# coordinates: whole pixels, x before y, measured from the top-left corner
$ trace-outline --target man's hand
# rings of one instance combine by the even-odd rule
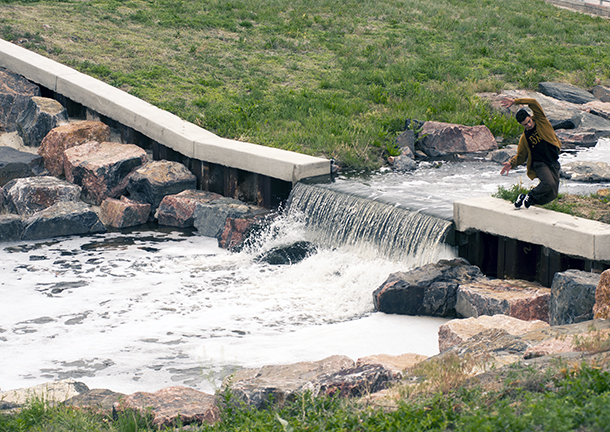
[[[508,108],[515,104],[514,99],[507,97],[503,99],[502,99],[500,103],[501,106],[505,108]]]
[[[512,167],[510,162],[505,162],[503,165],[503,167],[500,173],[502,175],[507,175]]]

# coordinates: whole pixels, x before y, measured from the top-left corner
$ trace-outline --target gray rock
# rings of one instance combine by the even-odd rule
[[[177,194],[188,189],[196,189],[197,183],[196,177],[181,163],[162,160],[149,162],[138,168],[130,175],[127,190],[129,194],[129,198],[135,201],[151,204],[151,214],[155,214],[163,198],[167,195]]]
[[[388,385],[394,381],[394,376],[391,370],[381,365],[375,365],[367,364],[320,376],[314,381],[306,384],[300,391],[306,390],[310,391],[314,397],[320,396],[351,397],[361,397],[386,389]]]
[[[10,214],[0,215],[0,242],[11,241],[15,241],[20,240],[23,232],[23,224],[21,216]]]
[[[541,82],[538,86],[538,90],[539,92],[552,98],[569,102],[576,104],[584,104],[591,101],[598,100],[594,95],[587,91],[579,88],[575,86],[563,83],[551,82]]]
[[[10,181],[17,178],[29,177],[41,175],[45,173],[44,160],[41,156],[27,152],[23,152],[10,147],[0,146],[0,186],[3,186]]]
[[[610,181],[610,166],[607,162],[589,161],[576,161],[578,162],[573,162],[562,165],[560,173],[561,177],[569,179],[573,181],[590,182],[603,182]]]
[[[37,96],[41,95],[39,87],[23,77],[8,70],[0,67],[0,130],[3,129],[8,132],[13,132],[17,130],[17,120],[28,104],[31,98]]]
[[[605,86],[597,85],[592,90],[592,94],[598,99],[603,102],[610,102],[610,88]]]
[[[578,127],[584,130],[594,132],[598,138],[602,137],[606,137],[610,136],[610,121],[600,116],[591,113],[585,112],[579,112],[580,121]]]
[[[59,202],[44,210],[38,212],[24,220],[24,231],[21,239],[28,240],[41,239],[61,236],[78,235],[83,235],[106,232],[106,229],[96,214],[90,206],[82,202]]]
[[[594,147],[598,141],[598,137],[596,133],[592,131],[579,128],[567,130],[563,129],[556,130],[556,134],[562,144],[562,150],[573,149],[577,147]]]
[[[38,176],[11,180],[4,187],[4,205],[9,212],[18,214],[22,216],[28,216],[45,209],[59,202],[76,201],[80,200],[81,188],[78,186],[51,176]]]
[[[416,161],[410,156],[402,154],[396,157],[395,156],[392,166],[394,170],[401,172],[406,172],[415,170],[418,166]]]
[[[47,134],[54,128],[69,121],[67,111],[58,101],[53,99],[40,97],[32,97],[27,104],[25,109],[17,121],[17,130],[25,145],[29,146],[38,147]]]
[[[397,146],[401,149],[401,153],[409,157],[413,158],[415,149],[415,134],[413,130],[409,129],[402,133],[397,137],[396,142]]]
[[[575,270],[566,270],[568,271],[555,273],[551,288],[550,311],[550,324],[554,326],[556,325],[571,324],[585,321],[593,319],[593,307],[595,303],[595,294],[597,286],[600,280],[600,274]]]
[[[435,264],[428,264],[407,272],[399,272],[391,274],[385,282],[373,292],[373,297],[375,310],[387,313],[414,315],[451,317],[455,316],[455,306],[457,298],[457,290],[459,285],[486,278],[478,267],[469,265],[464,259],[454,259],[452,260],[442,260]]]
[[[252,214],[250,207],[241,201],[230,198],[221,198],[205,203],[197,203],[193,218],[193,225],[197,230],[198,234],[205,236],[218,238],[222,233],[226,224],[227,218],[243,218]]]
[[[506,162],[516,155],[517,151],[517,147],[514,145],[512,146],[508,146],[504,148],[492,151],[488,154],[486,158],[492,161],[497,163],[502,164]]]
[[[288,265],[297,263],[301,261],[314,253],[317,248],[315,244],[305,241],[300,241],[288,245],[277,247],[263,253],[255,258],[255,261],[268,263],[274,265]]]

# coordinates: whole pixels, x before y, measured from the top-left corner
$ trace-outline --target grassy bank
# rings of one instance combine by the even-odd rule
[[[212,426],[208,425],[190,426],[188,431],[246,431],[250,432],[291,431],[456,431],[604,431],[610,423],[610,373],[585,365],[568,367],[557,361],[556,366],[544,374],[522,366],[516,366],[505,374],[504,380],[493,390],[464,385],[442,391],[428,387],[427,393],[408,392],[389,409],[377,405],[336,398],[304,396],[282,408],[261,410],[247,409],[230,401],[222,411],[222,421]],[[106,415],[60,406],[52,407],[40,400],[35,400],[17,414],[0,415],[0,432],[25,431],[108,431],[127,432],[159,430],[152,425],[151,417],[132,412],[124,413],[113,419]],[[166,430],[181,430],[179,425]]]
[[[553,7],[540,0],[439,0],[425,2],[420,0],[335,1],[323,0],[209,0],[112,0],[24,1],[0,0],[0,36],[114,85],[222,136],[337,159],[341,165],[359,168],[377,168],[393,150],[394,137],[402,130],[406,119],[433,120],[473,125],[486,124],[496,136],[515,137],[520,131],[515,121],[492,112],[474,93],[512,88],[534,89],[539,81],[565,81],[585,88],[610,82],[610,21]]]

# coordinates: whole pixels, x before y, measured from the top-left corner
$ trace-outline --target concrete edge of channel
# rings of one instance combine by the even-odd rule
[[[4,40],[0,38],[0,66],[5,68],[107,117],[133,129],[155,141],[178,152],[187,157],[259,174],[294,183],[306,178],[330,175],[330,160],[270,147],[223,138],[123,91],[48,58]]]
[[[463,232],[474,230],[544,246],[563,254],[575,256],[596,261],[610,261],[610,225],[599,222],[548,210],[534,206],[527,209],[516,209],[511,202],[491,197],[478,197],[454,202],[453,207],[454,222],[456,231]]]

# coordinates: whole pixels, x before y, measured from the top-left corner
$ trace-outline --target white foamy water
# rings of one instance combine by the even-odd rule
[[[215,239],[175,232],[145,232],[56,239],[46,241],[5,243],[0,251],[0,294],[2,301],[0,320],[0,389],[5,390],[24,387],[64,378],[72,378],[83,382],[91,388],[108,388],[118,392],[151,391],[173,385],[187,385],[209,393],[235,368],[318,360],[334,354],[344,354],[354,359],[371,354],[400,354],[409,352],[431,355],[438,353],[437,330],[444,319],[387,315],[373,312],[372,292],[393,272],[407,270],[410,265],[373,258],[343,249],[322,249],[296,265],[271,265],[254,261],[261,250],[306,236],[298,223],[283,221],[282,233],[256,245],[253,252],[232,253],[219,249]],[[439,256],[451,256],[451,251],[442,249]]]

